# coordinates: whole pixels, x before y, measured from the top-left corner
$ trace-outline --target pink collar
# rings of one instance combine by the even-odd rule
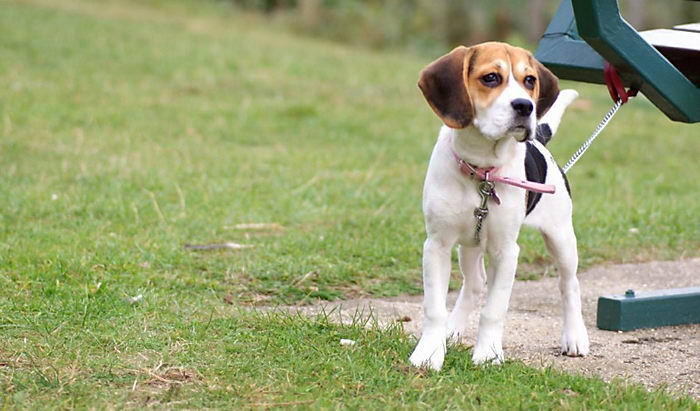
[[[450,141],[450,148],[454,157],[458,163],[460,169],[465,175],[472,176],[476,176],[479,180],[493,182],[498,182],[525,189],[533,192],[549,194],[554,194],[556,189],[554,185],[548,184],[543,184],[530,181],[511,178],[512,177],[494,175],[500,170],[496,167],[480,168],[465,161],[457,154],[452,146],[452,141]],[[493,196],[495,201],[500,204],[497,196]]]

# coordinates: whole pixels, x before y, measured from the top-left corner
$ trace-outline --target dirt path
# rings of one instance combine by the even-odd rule
[[[679,326],[623,332],[601,331],[595,327],[596,303],[599,295],[624,293],[625,289],[648,290],[682,287],[700,286],[700,259],[688,259],[674,262],[658,262],[604,266],[592,269],[580,275],[584,316],[591,338],[591,354],[585,358],[571,358],[558,355],[558,343],[561,324],[559,291],[556,278],[547,278],[536,281],[516,281],[511,301],[504,337],[504,348],[506,355],[536,366],[551,366],[573,372],[600,376],[607,380],[619,377],[625,380],[639,382],[650,388],[665,384],[673,391],[688,393],[700,399],[700,325]],[[422,318],[421,297],[399,297],[386,299],[358,299],[299,308],[305,313],[314,314],[323,308],[327,310],[340,307],[341,316],[347,321],[358,309],[368,312],[370,306],[382,325],[403,319],[406,332],[418,334]],[[473,345],[478,318],[475,313],[470,320],[470,331],[463,343]],[[454,302],[456,294],[450,293],[450,303]]]

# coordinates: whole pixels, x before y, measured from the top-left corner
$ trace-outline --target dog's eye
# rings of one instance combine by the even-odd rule
[[[497,73],[490,73],[481,77],[481,82],[486,86],[492,88],[497,87],[501,82],[501,76]]]
[[[534,76],[529,75],[524,78],[524,84],[527,89],[532,90],[533,90],[535,86],[536,80]]]

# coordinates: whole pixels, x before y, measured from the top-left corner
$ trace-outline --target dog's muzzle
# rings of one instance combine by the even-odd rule
[[[510,132],[516,134],[514,137],[518,142],[532,141],[533,137],[533,133],[531,128],[524,125],[517,125],[510,130]],[[517,134],[515,133],[522,133],[522,136],[518,137]]]

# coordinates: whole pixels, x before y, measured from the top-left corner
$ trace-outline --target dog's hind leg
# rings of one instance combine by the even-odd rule
[[[478,301],[482,292],[485,279],[485,274],[483,252],[480,247],[467,247],[460,245],[458,251],[460,268],[463,278],[463,283],[458,297],[454,307],[448,318],[447,329],[447,337],[453,342],[459,342],[460,338],[465,334],[468,318],[474,307]]]
[[[589,340],[582,316],[579,283],[576,276],[578,261],[576,238],[571,221],[565,224],[550,225],[542,230],[546,246],[554,258],[558,267],[560,278],[559,288],[561,292],[563,307],[563,327],[561,339],[561,353],[571,356],[584,356],[588,354],[589,348]]]
[[[477,340],[472,353],[472,359],[475,364],[480,364],[488,362],[500,363],[504,360],[502,345],[503,328],[513,285],[519,252],[519,247],[514,239],[503,241],[486,246],[489,257],[489,266],[487,270],[487,278],[488,288],[485,303],[480,316]]]

